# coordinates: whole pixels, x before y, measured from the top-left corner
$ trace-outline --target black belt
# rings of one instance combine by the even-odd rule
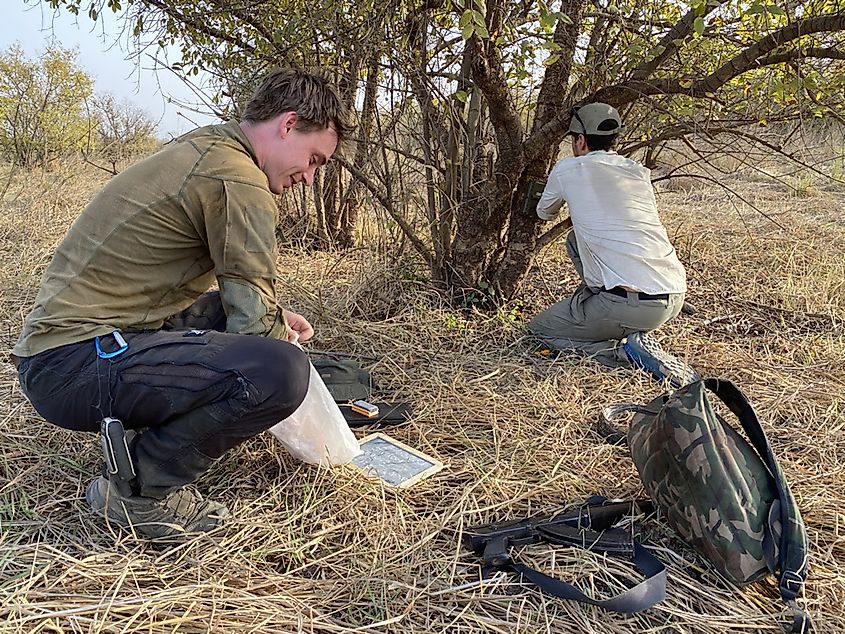
[[[669,300],[669,294],[665,293],[659,294],[649,294],[642,292],[632,292],[641,300]],[[620,297],[627,298],[630,292],[619,286],[609,289],[602,288],[600,292],[606,292]]]

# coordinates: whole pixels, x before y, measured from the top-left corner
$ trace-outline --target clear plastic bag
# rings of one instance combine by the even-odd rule
[[[292,415],[269,429],[271,433],[279,439],[292,456],[304,462],[326,466],[345,464],[361,453],[359,444],[320,375],[312,364],[310,364],[310,377],[308,390],[304,401]]]

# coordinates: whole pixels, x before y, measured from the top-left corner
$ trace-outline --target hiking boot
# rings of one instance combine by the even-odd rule
[[[211,501],[204,500],[197,491],[190,486],[173,490],[164,499],[138,496],[123,496],[107,478],[100,476],[89,484],[86,491],[86,499],[95,512],[104,513],[109,520],[123,527],[131,527],[140,534],[150,538],[171,537],[188,533],[207,532],[221,525],[230,512],[224,505]]]
[[[676,389],[700,379],[700,375],[690,366],[678,358],[665,351],[651,334],[646,332],[638,332],[628,336],[623,346],[624,351],[633,365],[645,371],[658,381],[667,380],[672,387]]]

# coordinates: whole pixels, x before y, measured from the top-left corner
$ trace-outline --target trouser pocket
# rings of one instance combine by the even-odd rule
[[[224,346],[219,333],[203,331],[162,331],[126,336],[130,347],[125,354],[114,359],[110,367],[114,375],[109,385],[113,411],[130,427],[154,427],[168,422],[191,411],[208,406],[215,406],[210,412],[217,418],[236,418],[259,402],[255,392],[239,373],[217,359]]]

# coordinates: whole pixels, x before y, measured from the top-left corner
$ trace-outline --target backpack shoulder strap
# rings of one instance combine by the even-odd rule
[[[808,541],[803,521],[794,498],[789,488],[782,470],[774,455],[770,444],[753,409],[745,396],[736,385],[725,379],[710,378],[705,380],[705,386],[720,398],[738,418],[747,436],[774,478],[780,501],[781,534],[779,548],[779,574],[778,581],[781,598],[792,608],[802,614],[796,614],[792,631],[798,632],[809,626],[809,617],[800,610],[794,602],[808,574]],[[806,625],[798,623],[800,615],[801,620],[806,619]],[[802,629],[793,629],[797,626]]]

